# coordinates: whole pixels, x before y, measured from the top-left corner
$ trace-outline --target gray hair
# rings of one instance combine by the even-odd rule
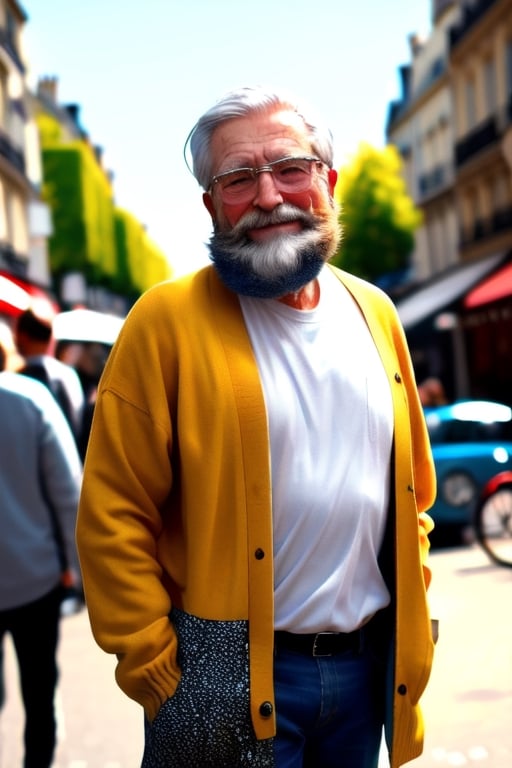
[[[333,141],[331,131],[313,116],[310,109],[306,110],[300,108],[296,101],[291,95],[284,92],[272,91],[259,86],[257,87],[244,87],[228,92],[208,110],[202,115],[188,136],[185,147],[189,144],[192,157],[192,172],[203,189],[208,190],[213,174],[212,159],[210,149],[212,135],[216,128],[228,120],[249,115],[254,112],[263,112],[269,109],[280,108],[297,113],[303,120],[311,142],[311,150],[330,168],[333,164]],[[310,116],[306,118],[306,111]]]

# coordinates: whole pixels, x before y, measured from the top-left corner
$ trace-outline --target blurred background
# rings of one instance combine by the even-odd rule
[[[185,141],[199,114],[226,90],[239,84],[268,83],[289,89],[317,109],[333,130],[345,238],[336,262],[380,284],[396,302],[408,337],[419,382],[433,376],[441,379],[449,398],[488,397],[510,403],[512,389],[511,342],[512,154],[512,41],[510,0],[391,0],[381,3],[319,0],[313,8],[286,0],[259,3],[256,10],[230,0],[196,0],[188,4],[151,0],[142,4],[117,0],[35,0],[22,6],[17,0],[0,0],[0,312],[9,316],[25,298],[15,289],[48,296],[62,311],[80,306],[124,316],[137,297],[154,283],[206,265],[210,222],[198,186],[186,165]],[[363,178],[367,181],[362,204],[356,212],[350,202]]]
[[[14,330],[21,313],[41,302],[52,312],[54,341],[85,382],[95,384],[132,303],[156,282],[177,278],[208,263],[210,219],[201,202],[201,191],[187,166],[186,140],[199,115],[229,88],[259,83],[284,87],[312,105],[332,129],[339,180],[336,195],[344,237],[334,263],[378,284],[395,303],[407,336],[432,442],[438,478],[438,497],[432,512],[436,525],[433,571],[439,574],[434,593],[450,637],[440,644],[433,688],[427,692],[428,743],[418,766],[486,764],[495,768],[510,768],[512,752],[509,724],[512,713],[511,624],[508,610],[512,555],[512,496],[507,475],[503,510],[482,500],[495,499],[488,482],[512,466],[512,0],[317,0],[314,4],[269,0],[253,5],[235,1],[119,0],[0,0],[0,321]],[[112,661],[96,651],[84,613],[66,620],[62,657],[64,672],[59,764],[76,768],[137,766],[141,734],[140,712],[115,689]],[[1,720],[0,766],[18,765],[20,713],[9,646],[6,669],[10,690]]]

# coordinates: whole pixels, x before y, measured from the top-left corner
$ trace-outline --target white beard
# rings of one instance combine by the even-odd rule
[[[290,205],[283,204],[271,212],[253,211],[247,214],[230,230],[214,232],[210,242],[210,256],[222,281],[232,290],[239,294],[263,298],[277,298],[298,290],[316,277],[323,265],[335,252],[339,239],[339,229],[334,211],[322,216],[315,215]],[[251,229],[299,220],[304,227],[302,231],[294,234],[286,233],[274,237],[264,242],[256,242],[248,238],[248,233]]]
[[[261,277],[272,279],[280,275],[294,270],[300,263],[301,253],[305,250],[315,250],[320,245],[321,235],[317,230],[306,230],[297,234],[284,233],[264,242],[248,242],[238,249],[237,257],[241,264]]]

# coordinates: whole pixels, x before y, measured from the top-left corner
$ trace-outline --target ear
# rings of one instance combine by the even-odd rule
[[[336,170],[332,168],[328,170],[328,178],[329,190],[331,197],[334,193],[334,189],[337,181],[338,175]]]
[[[203,203],[209,213],[211,217],[214,224],[216,219],[216,215],[215,206],[212,197],[208,192],[204,192],[202,197]]]

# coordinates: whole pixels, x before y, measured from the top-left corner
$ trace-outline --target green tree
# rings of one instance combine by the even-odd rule
[[[172,269],[165,255],[152,240],[141,223],[129,212],[116,206],[114,211],[116,244],[118,257],[118,269],[113,286],[115,290],[126,295],[138,295],[157,283],[172,277]]]
[[[357,152],[340,170],[335,195],[340,208],[339,220],[342,227],[342,240],[333,263],[369,281],[377,282],[385,276],[405,270],[409,265],[410,256],[414,245],[414,231],[421,223],[422,215],[408,194],[402,172],[402,162],[398,150],[392,145],[377,149],[365,143],[361,143]]]
[[[49,239],[49,259],[53,278],[57,286],[66,274],[76,272],[83,274],[89,286],[99,286],[123,295],[131,302],[151,286],[172,276],[172,269],[164,253],[149,237],[144,227],[132,214],[115,206],[112,185],[109,175],[104,169],[89,141],[83,138],[66,138],[59,122],[51,115],[41,112],[36,117],[41,141],[44,183],[42,193],[52,212],[53,232]]]
[[[75,141],[44,148],[42,153],[44,180],[43,195],[51,208],[54,232],[49,239],[49,253],[52,273],[57,279],[67,272],[82,271],[93,284],[111,279],[117,269],[117,258],[114,235],[113,198],[110,182],[94,156],[93,150],[84,141]]]

